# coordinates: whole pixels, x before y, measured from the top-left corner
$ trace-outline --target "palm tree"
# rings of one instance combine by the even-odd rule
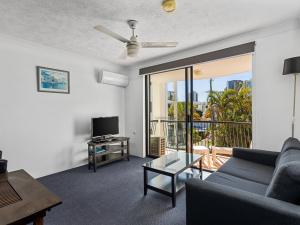
[[[206,114],[206,118],[213,118],[214,121],[225,122],[251,122],[252,118],[252,107],[251,88],[242,86],[239,90],[231,89],[226,89],[220,92],[215,91],[211,91],[208,97],[208,108]],[[240,147],[246,147],[250,144],[252,137],[252,130],[248,128],[241,127],[240,126],[238,130],[235,126],[230,126],[226,123],[221,123],[216,129],[213,124],[211,131],[213,134],[213,140],[217,146],[226,146],[230,147],[237,143],[231,140],[235,140],[242,134],[246,134],[247,140],[243,142],[245,146]],[[241,143],[238,144],[241,145]]]
[[[215,114],[215,120],[220,121],[250,122],[252,118],[252,106],[251,89],[247,87],[243,87],[238,90],[232,89],[226,89],[220,92],[214,91],[209,94],[208,99],[208,105],[207,114]]]

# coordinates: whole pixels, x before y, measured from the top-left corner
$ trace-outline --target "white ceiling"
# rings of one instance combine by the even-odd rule
[[[187,48],[241,33],[261,28],[291,18],[297,18],[300,14],[300,0],[177,0],[177,10],[172,13],[165,13],[161,8],[161,0],[0,0],[0,33],[42,44],[94,57],[100,57],[119,64],[127,65],[159,56],[164,55]],[[125,60],[120,57],[124,49],[124,44],[105,35],[93,29],[94,25],[101,24],[126,37],[130,38],[130,31],[125,21],[129,19],[137,19],[139,23],[136,31],[140,41],[179,41],[178,47],[171,49],[142,49],[136,59]]]

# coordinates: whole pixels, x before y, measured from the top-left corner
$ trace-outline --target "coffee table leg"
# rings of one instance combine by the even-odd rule
[[[199,166],[201,175],[200,173],[200,179],[203,180],[203,174],[202,161],[202,156],[199,161]]]
[[[173,175],[172,178],[172,182],[171,180],[172,184],[172,206],[175,207],[176,207],[176,175]]]
[[[147,171],[144,167],[144,195],[147,195],[147,191],[148,177]]]

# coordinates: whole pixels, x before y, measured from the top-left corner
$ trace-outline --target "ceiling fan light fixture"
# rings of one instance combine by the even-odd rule
[[[139,50],[139,46],[136,44],[128,44],[127,47],[127,56],[132,57],[136,57],[138,54]]]
[[[176,8],[176,0],[163,0],[162,5],[162,9],[163,7],[164,11],[169,12],[173,12]]]

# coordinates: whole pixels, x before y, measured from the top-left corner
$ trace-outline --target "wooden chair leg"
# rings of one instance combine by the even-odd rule
[[[43,216],[39,216],[35,218],[34,221],[33,225],[44,225],[44,221]]]
[[[213,149],[212,152],[212,160],[214,165],[216,165],[216,154],[217,154],[215,149]]]
[[[212,169],[210,159],[210,154],[208,150],[206,153],[206,157],[208,165],[208,168],[211,169]]]

